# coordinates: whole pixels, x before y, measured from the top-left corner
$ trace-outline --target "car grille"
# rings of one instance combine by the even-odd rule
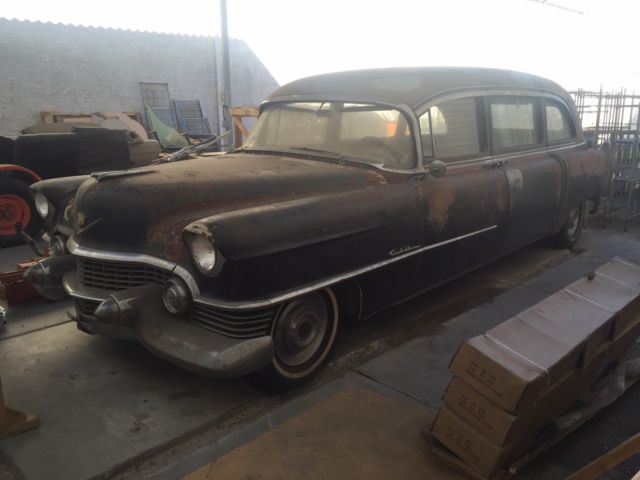
[[[222,311],[203,304],[194,303],[191,315],[193,321],[202,327],[228,337],[237,338],[254,338],[269,334],[271,323],[275,313],[275,308],[256,311],[242,312],[232,312]]]
[[[78,272],[81,283],[86,287],[96,288],[114,291],[150,284],[162,284],[171,276],[170,272],[165,271],[149,265],[130,262],[116,262],[78,258]]]
[[[80,281],[84,286],[112,291],[116,291],[148,284],[162,284],[171,277],[171,273],[148,265],[138,263],[106,261],[78,258],[78,272]],[[191,320],[199,326],[225,336],[235,338],[254,338],[269,334],[271,324],[276,308],[244,312],[232,312],[224,311],[199,303],[194,303],[190,315]],[[95,311],[100,302],[91,300],[76,298],[76,306],[79,313],[86,316],[94,316]]]

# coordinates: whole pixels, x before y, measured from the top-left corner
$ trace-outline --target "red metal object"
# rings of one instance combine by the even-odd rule
[[[24,272],[31,266],[41,259],[33,259],[17,264],[17,271],[4,272],[0,273],[0,290],[4,292],[4,296],[9,307],[25,301],[38,298],[44,298],[34,288],[34,287],[23,278]]]
[[[13,164],[0,164],[0,171],[11,171],[24,173],[33,179],[33,182],[36,182],[42,180],[40,176],[32,170],[28,169],[28,168]]]
[[[15,226],[18,222],[24,225],[28,225],[31,218],[31,210],[27,202],[21,196],[10,194],[2,194],[0,197],[0,235],[10,236],[17,234]]]

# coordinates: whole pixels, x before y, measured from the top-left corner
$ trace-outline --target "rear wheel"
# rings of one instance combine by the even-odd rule
[[[22,243],[23,241],[16,229],[17,224],[21,223],[25,232],[32,236],[37,235],[41,229],[43,224],[43,220],[37,213],[27,184],[19,180],[12,178],[0,177],[0,247],[4,247],[16,245]]]
[[[327,289],[299,297],[284,304],[276,316],[272,330],[272,336],[274,344],[274,358],[268,367],[252,375],[251,380],[261,389],[271,391],[283,391],[304,384],[316,376],[328,361],[332,352],[339,324],[339,315],[337,302],[332,290]]]
[[[575,245],[579,238],[583,229],[585,218],[586,209],[584,201],[575,207],[569,210],[565,223],[560,231],[551,238],[552,244],[558,248],[571,248]]]

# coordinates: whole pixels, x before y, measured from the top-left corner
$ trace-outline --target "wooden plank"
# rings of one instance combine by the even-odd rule
[[[255,107],[230,107],[230,113],[232,116],[247,117],[258,117],[259,113],[259,109]]]
[[[237,117],[238,116],[233,116],[234,123],[238,130],[241,132],[243,136],[248,136],[250,132],[249,131],[244,125],[242,122],[241,118]]]
[[[53,117],[53,113],[48,111],[41,111],[41,119],[43,124],[50,124],[54,123]]]
[[[7,407],[5,403],[2,387],[1,376],[0,379],[0,439],[6,438],[23,432],[36,427],[39,425],[39,419],[34,415],[18,411]]]
[[[567,480],[592,480],[598,478],[632,456],[640,453],[640,433],[638,433],[584,467],[570,476]]]

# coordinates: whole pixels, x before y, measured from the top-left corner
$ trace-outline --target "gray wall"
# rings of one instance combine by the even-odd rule
[[[100,111],[143,111],[139,82],[168,83],[170,96],[176,100],[199,100],[214,132],[218,126],[216,47],[220,43],[217,38],[152,33],[0,19],[0,135],[15,136],[21,129],[40,122],[40,110],[90,113]],[[230,46],[232,84],[231,105],[257,105],[277,87],[277,82],[244,41],[231,39]]]

